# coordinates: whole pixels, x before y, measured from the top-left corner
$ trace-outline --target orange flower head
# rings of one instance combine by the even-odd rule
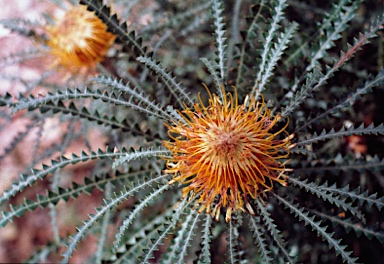
[[[111,33],[107,32],[107,27],[94,13],[87,10],[86,6],[81,5],[73,7],[66,12],[62,18],[57,18],[55,25],[50,25],[45,28],[48,36],[47,45],[50,49],[49,53],[55,57],[56,64],[63,67],[72,72],[76,72],[83,68],[90,69],[94,69],[97,63],[101,62],[104,58],[115,39],[115,35]]]
[[[206,107],[200,98],[198,103],[194,104],[194,110],[187,108],[180,113],[183,120],[168,125],[171,141],[164,142],[165,147],[172,152],[172,157],[167,159],[167,168],[164,172],[175,175],[169,184],[178,182],[185,186],[182,191],[183,197],[191,193],[196,199],[196,204],[200,206],[199,213],[204,211],[219,220],[221,208],[226,208],[226,221],[230,221],[232,212],[238,210],[245,211],[244,205],[250,213],[254,214],[249,198],[255,199],[261,194],[273,189],[273,182],[277,182],[285,186],[288,175],[284,173],[291,170],[284,167],[293,144],[289,141],[294,137],[286,132],[287,122],[283,128],[277,131],[275,126],[281,118],[280,114],[273,116],[270,110],[263,101],[258,101],[252,96],[247,96],[242,105],[238,104],[236,88],[234,94],[227,93],[221,101],[217,95],[210,95],[209,103]]]

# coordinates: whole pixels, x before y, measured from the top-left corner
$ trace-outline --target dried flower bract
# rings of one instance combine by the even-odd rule
[[[210,95],[209,103],[206,107],[200,98],[200,104],[196,103],[193,110],[189,108],[181,112],[184,122],[175,122],[169,126],[169,135],[172,140],[163,143],[172,152],[173,157],[167,160],[167,168],[166,173],[175,174],[171,183],[179,182],[185,186],[182,191],[184,197],[191,192],[196,198],[196,202],[200,207],[199,212],[206,211],[218,220],[222,206],[226,209],[226,221],[230,220],[233,211],[247,209],[250,213],[254,214],[249,198],[256,199],[258,195],[272,189],[274,181],[286,186],[287,178],[285,164],[289,155],[289,149],[293,146],[290,141],[294,137],[285,131],[288,123],[281,129],[274,132],[277,122],[282,118],[279,114],[272,116],[271,112],[263,101],[258,101],[253,97],[247,97],[242,105],[238,104],[236,89],[233,95],[228,93],[221,101],[217,95]]]
[[[76,72],[84,68],[89,70],[95,68],[96,64],[102,61],[106,55],[114,40],[115,36],[111,33],[107,32],[107,27],[94,13],[87,10],[85,6],[80,5],[73,7],[66,12],[63,17],[56,19],[56,23],[45,28],[48,36],[47,45],[50,48],[49,53],[53,55],[56,64],[63,67],[73,72]]]

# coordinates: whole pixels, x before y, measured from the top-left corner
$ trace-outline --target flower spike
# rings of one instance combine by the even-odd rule
[[[115,39],[115,35],[111,33],[107,32],[107,25],[102,22],[93,12],[87,10],[86,6],[79,5],[73,7],[66,12],[63,17],[56,19],[56,23],[45,27],[48,39],[46,43],[49,48],[48,53],[52,55],[56,64],[70,71],[75,73],[81,69],[94,69],[97,63],[102,62]]]
[[[193,109],[187,108],[180,113],[184,120],[168,125],[171,141],[164,142],[165,147],[172,151],[173,157],[167,159],[167,168],[164,172],[175,175],[169,183],[172,184],[178,182],[185,186],[182,191],[184,197],[191,192],[198,197],[196,202],[200,207],[199,212],[205,211],[217,219],[220,215],[221,208],[226,208],[225,219],[229,222],[232,212],[239,210],[254,214],[249,198],[256,199],[259,195],[273,189],[273,182],[277,182],[284,186],[288,177],[285,173],[290,170],[285,168],[293,135],[289,135],[285,130],[288,124],[276,132],[275,126],[282,117],[278,114],[273,116],[263,100],[258,102],[254,97],[247,97],[242,105],[238,105],[238,96],[235,88],[234,94],[227,93],[222,100],[216,95],[209,94],[209,102],[206,107],[199,96],[199,102],[194,105]]]

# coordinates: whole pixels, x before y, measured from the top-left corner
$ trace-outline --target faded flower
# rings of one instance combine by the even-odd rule
[[[95,68],[96,64],[102,61],[113,43],[115,36],[111,33],[107,31],[107,26],[94,13],[87,10],[85,6],[79,5],[73,7],[66,12],[63,17],[57,18],[54,24],[45,27],[48,39],[46,44],[50,48],[49,53],[54,56],[55,64],[63,67],[72,72],[76,72],[84,68],[89,70]]]

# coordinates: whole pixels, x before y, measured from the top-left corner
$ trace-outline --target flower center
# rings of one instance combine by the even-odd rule
[[[83,47],[87,45],[85,39],[92,37],[92,24],[87,24],[85,19],[81,20],[80,14],[72,14],[72,16],[66,17],[62,23],[58,25],[57,31],[61,34],[57,36],[58,40],[58,46],[65,50],[70,51],[77,42],[79,46]],[[79,16],[77,17],[73,15]]]
[[[213,133],[215,137],[213,137],[211,142],[210,142],[212,146],[214,151],[216,152],[218,156],[227,157],[231,157],[235,156],[238,151],[239,145],[239,139],[238,134],[237,134],[232,131],[221,131],[218,129],[216,129],[220,131],[218,131],[213,132]]]

